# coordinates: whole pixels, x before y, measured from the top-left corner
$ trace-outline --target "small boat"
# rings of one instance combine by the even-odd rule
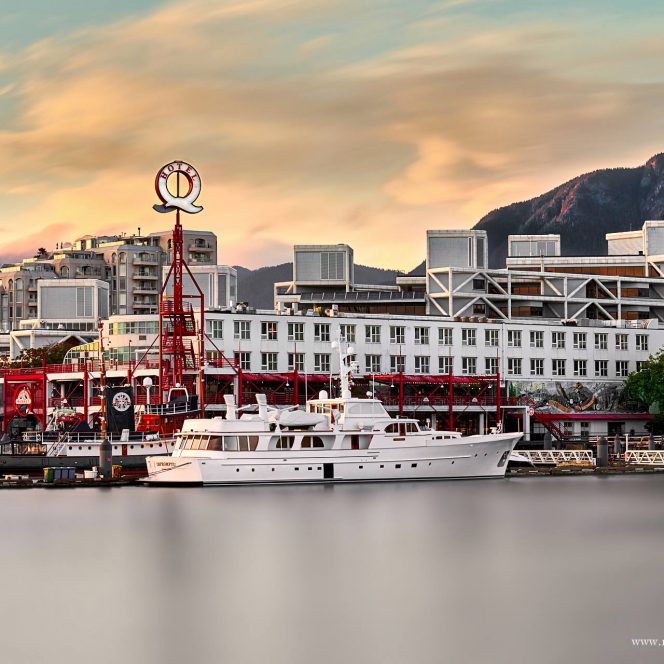
[[[185,420],[200,414],[196,396],[190,396],[184,387],[171,388],[166,403],[147,405],[138,417],[134,417],[133,396],[131,387],[125,386],[108,392],[107,408],[110,413],[115,407],[114,400],[117,394],[122,394],[118,406],[125,417],[122,424],[113,427],[113,417],[107,435],[111,447],[112,463],[122,466],[122,473],[144,474],[146,470],[146,456],[169,455],[174,449],[175,438],[174,429],[181,428]],[[99,465],[100,450],[103,434],[98,428],[91,428],[80,413],[64,404],[55,410],[49,420],[46,431],[25,431],[19,440],[5,440],[0,443],[0,476],[7,474],[29,474],[42,473],[45,467],[73,467],[80,471],[87,470]]]
[[[418,480],[504,477],[509,457],[522,434],[494,432],[486,435],[464,436],[456,431],[433,431],[422,427],[416,419],[391,418],[380,401],[368,393],[366,398],[352,397],[350,387],[355,364],[352,360],[353,348],[343,350],[341,342],[334,342],[339,351],[341,397],[330,399],[325,391],[306,403],[306,411],[268,408],[265,395],[257,395],[258,413],[241,413],[232,395],[226,395],[226,418],[186,419],[170,456],[147,456],[148,475],[144,482],[153,485],[214,485]]]

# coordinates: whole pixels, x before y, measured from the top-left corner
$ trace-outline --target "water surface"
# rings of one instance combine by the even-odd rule
[[[319,663],[358,662],[664,662],[664,648],[631,646],[631,638],[664,638],[664,476],[622,477],[514,478],[503,480],[375,484],[184,489],[144,488],[0,491],[1,548],[0,661],[9,664],[107,662],[154,664],[213,662]]]

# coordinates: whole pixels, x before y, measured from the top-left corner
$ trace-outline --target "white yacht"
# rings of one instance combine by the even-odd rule
[[[275,409],[267,406],[265,395],[257,395],[258,413],[240,413],[231,394],[226,396],[226,418],[186,419],[170,456],[147,456],[147,483],[162,485],[216,485],[255,483],[282,483],[479,478],[504,477],[509,457],[522,434],[493,432],[486,435],[462,436],[460,432],[424,430],[416,420],[391,418],[379,400],[372,398],[352,398],[350,390],[350,380],[355,366],[351,360],[353,348],[343,350],[339,343],[341,398],[329,398],[324,390],[317,399],[307,401],[306,412],[289,409]]]

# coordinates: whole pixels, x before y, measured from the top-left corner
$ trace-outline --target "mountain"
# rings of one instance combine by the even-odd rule
[[[556,233],[561,234],[561,250],[564,255],[605,255],[607,251],[605,233],[638,230],[644,221],[664,218],[664,154],[657,154],[640,167],[598,170],[575,178],[540,196],[524,202],[515,203],[491,212],[481,219],[474,228],[488,231],[489,267],[504,268],[507,252],[507,235],[512,234],[533,234]]]
[[[245,302],[258,309],[272,309],[274,302],[273,287],[274,283],[292,280],[293,264],[290,262],[277,265],[250,270],[241,266],[234,266],[237,271],[238,279],[238,301]],[[359,265],[354,265],[355,280],[358,284],[381,285],[394,285],[396,277],[402,274],[398,271]]]

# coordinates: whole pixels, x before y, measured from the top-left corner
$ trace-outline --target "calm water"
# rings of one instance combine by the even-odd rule
[[[335,486],[180,489],[147,488],[1,491],[0,662],[10,664],[52,662],[196,663],[201,662],[331,663],[346,662],[663,662],[664,648],[631,646],[631,638],[664,638],[664,477],[515,478],[507,480]]]

